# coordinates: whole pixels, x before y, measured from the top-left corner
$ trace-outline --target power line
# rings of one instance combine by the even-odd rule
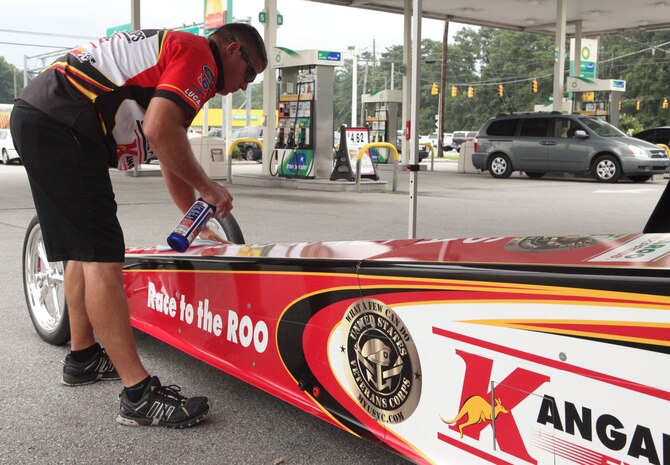
[[[63,49],[72,48],[72,46],[61,46],[55,45],[33,44],[24,43],[8,42],[0,42],[0,44],[5,45],[13,45],[24,46],[39,47],[50,48],[59,49]]]
[[[82,39],[95,39],[98,37],[87,36],[71,35],[67,34],[49,33],[43,32],[29,31],[25,31],[6,29],[0,29],[0,32],[14,33],[34,35],[44,36],[59,37],[75,38]]]

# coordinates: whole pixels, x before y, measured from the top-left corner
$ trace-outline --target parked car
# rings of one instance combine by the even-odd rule
[[[477,135],[477,131],[455,131],[452,135],[452,149],[459,151],[462,144],[469,140],[473,140]]]
[[[216,137],[221,138],[225,140],[225,133],[222,128],[218,127],[214,128],[212,128],[208,131],[207,136],[208,137]],[[233,140],[239,137],[238,136],[238,135],[241,130],[241,128],[233,128],[232,131],[232,138]]]
[[[262,156],[262,151],[259,145],[252,142],[244,142],[237,145],[238,149],[248,161],[256,160],[261,160]],[[262,142],[263,136],[263,126],[247,126],[242,128],[241,128],[236,137],[233,137],[233,140],[240,139],[256,139]]]
[[[433,144],[436,140],[436,135],[434,139],[431,135],[420,135],[419,138],[419,144],[427,144],[433,146],[434,150],[437,147]]]
[[[190,126],[187,130],[187,136],[189,140],[194,138],[201,137],[201,134],[196,131],[191,127]]]
[[[489,171],[494,178],[508,178],[513,171],[522,171],[532,178],[540,178],[547,172],[565,172],[593,176],[598,182],[615,182],[623,175],[635,182],[644,182],[652,178],[653,174],[666,172],[670,161],[664,149],[645,141],[627,135],[603,120],[587,116],[552,112],[502,115],[489,119],[479,131],[472,160],[474,167]]]
[[[2,163],[6,165],[13,161],[21,162],[18,154],[14,146],[10,131],[9,129],[0,129],[0,159]]]
[[[222,129],[223,128],[217,127],[213,128],[210,128],[207,134],[207,137],[212,137],[225,138]]]
[[[454,150],[453,141],[453,133],[444,133],[443,142],[443,147],[444,151],[449,151]]]
[[[670,126],[664,126],[645,130],[633,135],[633,137],[655,144],[661,144],[670,147]]]

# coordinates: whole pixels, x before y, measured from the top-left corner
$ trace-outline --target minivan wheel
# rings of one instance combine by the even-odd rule
[[[645,182],[650,180],[654,176],[650,175],[631,175],[627,177],[633,182],[638,183],[640,183]]]
[[[542,178],[545,174],[545,172],[526,172],[526,174],[529,178],[533,179],[537,179]]]
[[[611,155],[603,155],[597,158],[593,166],[593,175],[598,182],[614,183],[621,177],[621,168],[617,159]]]
[[[253,148],[252,147],[248,147],[246,150],[245,155],[246,153],[246,160],[250,161],[254,161],[255,157]]]
[[[489,159],[488,164],[488,170],[493,178],[508,178],[511,174],[513,170],[509,159],[506,155],[500,154],[495,154]]]

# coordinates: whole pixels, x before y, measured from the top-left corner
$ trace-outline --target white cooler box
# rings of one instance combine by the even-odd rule
[[[225,141],[217,137],[197,137],[190,139],[191,146],[196,158],[208,176],[213,179],[226,179],[227,175],[227,163],[226,146]]]

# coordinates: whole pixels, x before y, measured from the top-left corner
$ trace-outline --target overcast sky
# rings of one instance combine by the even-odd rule
[[[36,0],[30,1],[0,0],[0,56],[13,65],[23,69],[23,55],[32,57],[54,51],[54,48],[8,44],[10,43],[73,47],[91,38],[104,36],[107,28],[130,22],[130,12],[131,0],[113,0],[102,3],[89,0]],[[283,16],[285,24],[278,29],[277,45],[294,49],[325,49],[345,52],[348,46],[367,47],[370,51],[375,40],[378,53],[390,45],[402,44],[403,20],[400,15],[327,5],[303,0],[278,0],[278,10]],[[142,0],[141,23],[142,28],[169,28],[203,21],[203,0]],[[252,23],[262,34],[264,29],[258,21],[258,14],[264,7],[264,0],[235,0],[233,10],[236,19],[251,17]],[[423,37],[441,41],[444,22],[425,19],[422,24]],[[87,38],[11,33],[4,30],[13,30],[68,35],[82,36]],[[450,24],[450,37],[459,29],[460,25]]]

